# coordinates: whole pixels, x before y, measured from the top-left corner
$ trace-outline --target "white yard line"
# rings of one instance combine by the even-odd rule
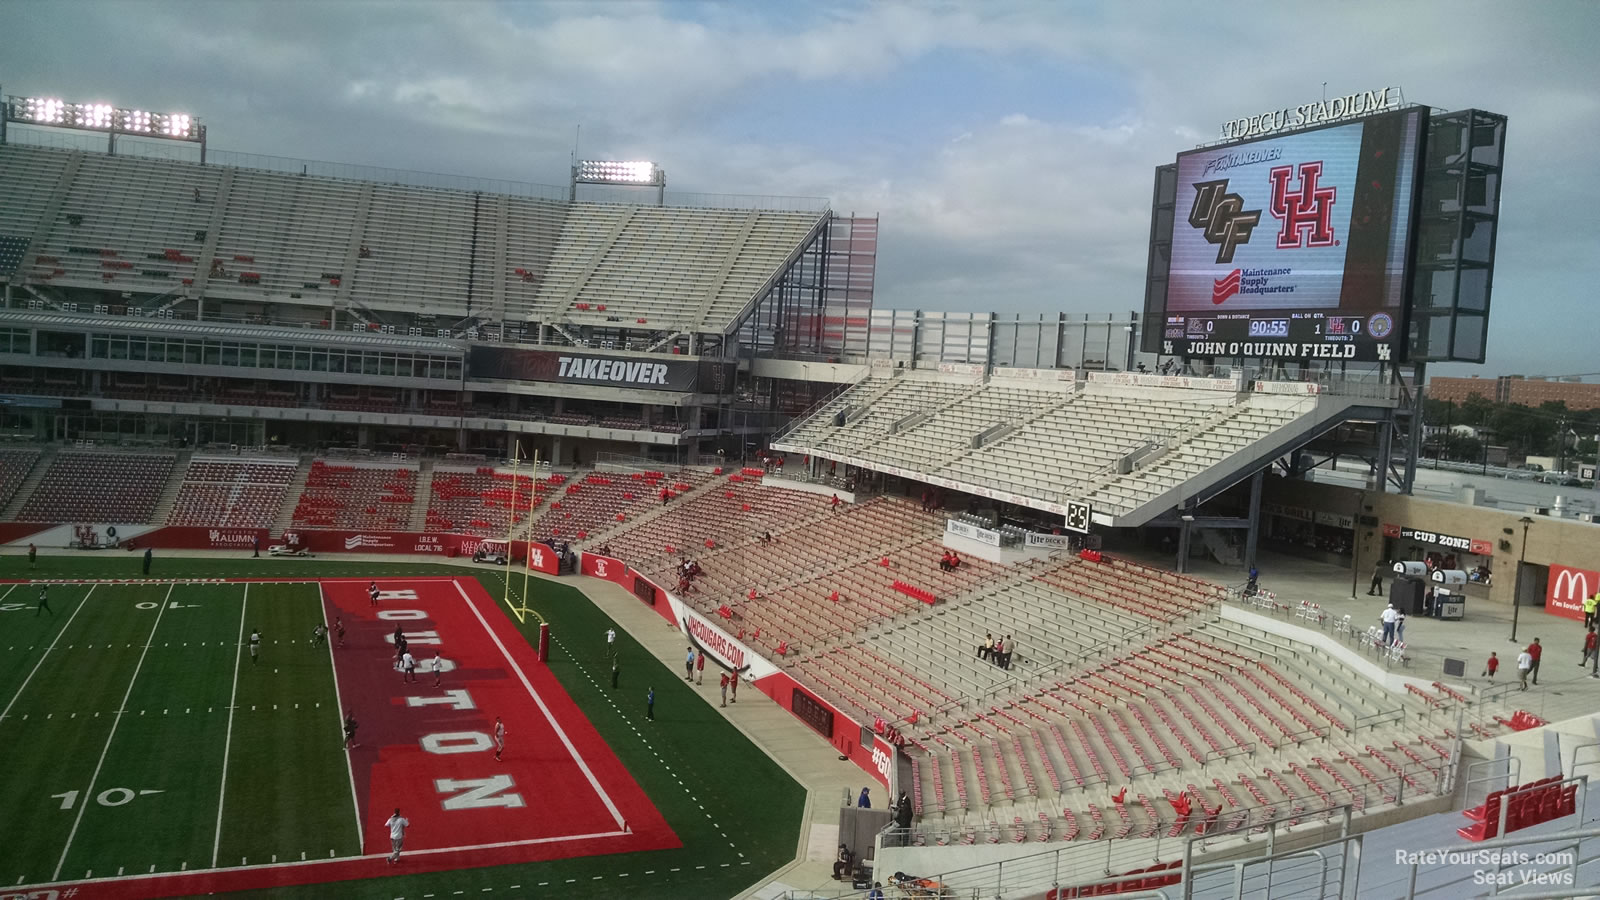
[[[61,857],[51,879],[58,879],[84,814],[90,805],[94,787],[109,751],[137,678],[165,611],[170,602],[174,584],[168,590],[160,606],[154,623],[115,715],[113,724],[86,791],[82,795],[83,802],[77,803],[78,811]]]
[[[226,789],[226,782],[231,745],[231,732],[237,701],[238,674],[241,663],[248,598],[249,583],[245,583],[236,650],[235,670],[230,698],[227,728],[225,740],[221,785],[219,792],[217,819],[213,853],[212,866],[216,867],[218,863]]]
[[[366,860],[387,859],[390,854],[385,852],[353,856],[247,865],[243,866],[133,874],[10,886],[11,889],[43,889],[64,887],[70,885],[99,885],[133,881],[145,881],[164,878],[185,878],[225,872],[262,871],[301,867],[312,867]],[[632,836],[633,832],[618,830],[616,831],[558,836],[404,851],[404,856],[410,857],[483,851],[568,842]],[[238,889],[257,890],[267,885]],[[0,896],[13,896],[9,893]]]
[[[625,821],[619,810],[599,782],[568,736],[534,688],[525,673],[512,657],[503,643],[457,580],[456,589],[476,617],[541,711],[555,733],[613,817],[619,829],[625,828]]]
[[[359,854],[364,846],[364,829],[353,771],[353,763],[348,749],[341,749],[346,762],[357,831],[357,853]],[[336,721],[339,725],[339,736],[343,737],[342,725],[345,714],[345,709],[339,689],[337,667],[334,656],[333,640],[331,633],[326,641],[336,698],[335,709]],[[327,609],[325,594],[321,581],[317,582],[321,612],[325,625]]]
[[[62,636],[70,626],[78,613],[83,608],[94,591],[94,586],[89,589],[49,646],[40,657],[33,668],[6,706],[0,713],[1,722],[9,713],[47,657],[55,648]]]

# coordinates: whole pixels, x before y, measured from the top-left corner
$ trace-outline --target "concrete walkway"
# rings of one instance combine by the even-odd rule
[[[720,689],[709,679],[699,690],[702,697],[809,791],[804,821],[795,858],[788,866],[769,874],[738,896],[742,898],[755,896],[773,881],[798,889],[848,888],[848,884],[831,880],[832,862],[838,841],[839,810],[846,796],[855,797],[863,785],[871,784],[880,804],[887,800],[873,779],[848,760],[840,760],[831,745],[777,704],[746,683],[736,703],[719,709]],[[670,669],[680,668],[685,644],[682,633],[621,586],[593,578],[567,578],[562,583],[580,589],[595,605]]]
[[[1525,692],[1514,691],[1505,697],[1508,706],[1527,710],[1553,722],[1590,715],[1600,706],[1600,680],[1590,677],[1591,668],[1578,668],[1584,633],[1583,622],[1549,614],[1541,607],[1524,607],[1517,613],[1516,642],[1511,641],[1513,612],[1510,607],[1478,598],[1467,603],[1465,618],[1456,622],[1409,616],[1404,637],[1411,662],[1402,672],[1418,678],[1442,678],[1445,657],[1466,660],[1467,683],[1485,688],[1491,683],[1480,675],[1490,651],[1496,652],[1501,660],[1497,683],[1517,680],[1516,657],[1520,649],[1539,637],[1544,650],[1538,684]],[[1350,614],[1353,627],[1359,632],[1378,622],[1387,600],[1366,594],[1371,575],[1371,564],[1364,562],[1352,597],[1351,569],[1266,551],[1258,555],[1261,587],[1274,593],[1278,602],[1296,605],[1302,600],[1320,605],[1331,621]],[[1190,566],[1191,575],[1238,587],[1247,579],[1242,567],[1225,566],[1206,560],[1194,560]],[[1170,569],[1174,560],[1130,551],[1122,555]],[[1308,622],[1279,613],[1293,624],[1310,626]]]

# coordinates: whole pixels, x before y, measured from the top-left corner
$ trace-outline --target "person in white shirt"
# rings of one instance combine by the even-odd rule
[[[1520,681],[1520,690],[1526,691],[1528,688],[1528,679],[1533,663],[1531,654],[1525,649],[1517,656],[1517,665]]]
[[[385,825],[389,830],[392,849],[392,853],[387,859],[388,864],[397,864],[401,853],[406,829],[409,825],[409,820],[401,816],[400,808],[396,808],[394,814],[386,821]]]
[[[496,749],[494,757],[496,761],[500,761],[503,754],[506,731],[505,727],[501,718],[497,716],[495,721],[494,732],[494,738]]]
[[[1395,636],[1396,625],[1399,615],[1398,610],[1390,603],[1381,614],[1381,620],[1383,624],[1382,640],[1383,644],[1388,645],[1393,643]]]
[[[608,657],[615,656],[616,652],[615,645],[616,631],[612,628],[608,628],[606,632],[606,652]]]
[[[434,677],[434,687],[440,686],[442,673],[442,658],[436,653],[435,657],[431,662],[431,667]]]
[[[403,681],[410,682],[416,681],[415,671],[416,661],[412,654],[405,652],[402,658]]]
[[[261,640],[261,636],[259,630],[253,629],[249,639],[249,646],[253,665],[258,663],[258,656]]]

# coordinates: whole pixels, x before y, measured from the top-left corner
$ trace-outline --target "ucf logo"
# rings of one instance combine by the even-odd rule
[[[1202,230],[1205,241],[1218,246],[1216,261],[1219,265],[1232,263],[1236,246],[1249,242],[1253,230],[1260,218],[1261,210],[1243,210],[1243,200],[1239,194],[1227,192],[1228,179],[1220,179],[1193,184],[1196,194],[1188,219],[1191,226]]]

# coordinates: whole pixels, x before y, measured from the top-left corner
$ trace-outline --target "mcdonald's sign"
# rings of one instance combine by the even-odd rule
[[[1594,595],[1600,588],[1600,573],[1558,565],[1551,565],[1549,569],[1548,592],[1546,600],[1546,613],[1582,621],[1583,617],[1582,606],[1584,598]]]

